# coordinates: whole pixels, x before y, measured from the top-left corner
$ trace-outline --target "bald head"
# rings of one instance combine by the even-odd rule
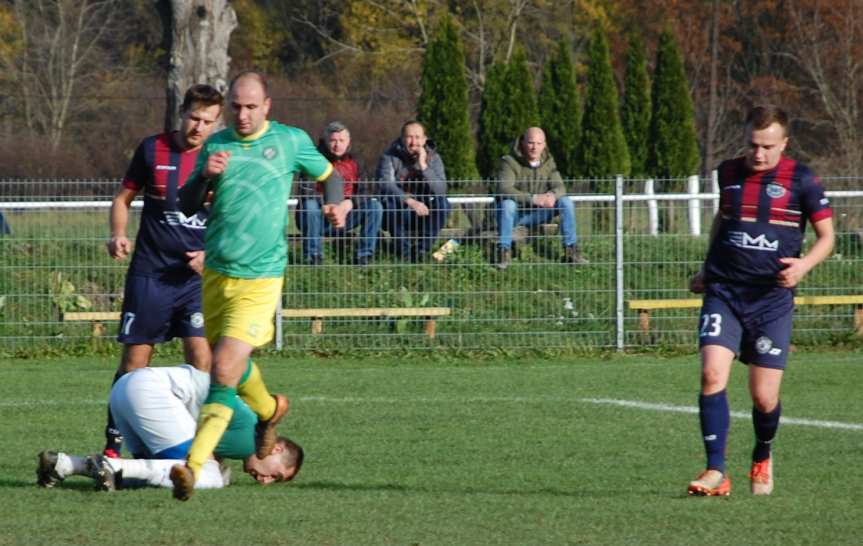
[[[271,104],[266,77],[259,72],[249,71],[240,74],[233,79],[230,86],[229,101],[234,129],[240,136],[249,136],[255,134],[264,127]]]
[[[544,131],[538,127],[531,127],[522,135],[521,142],[521,151],[525,158],[529,162],[539,162],[546,147],[546,139]]]

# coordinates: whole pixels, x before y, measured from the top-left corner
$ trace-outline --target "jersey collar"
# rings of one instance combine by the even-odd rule
[[[235,139],[245,142],[255,141],[265,134],[268,131],[270,124],[269,120],[265,120],[265,122],[259,131],[251,135],[243,136],[236,132],[236,130],[233,131]]]

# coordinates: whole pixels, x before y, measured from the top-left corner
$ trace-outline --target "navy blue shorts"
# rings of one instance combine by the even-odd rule
[[[769,368],[785,369],[790,343],[794,308],[793,291],[787,288],[772,286],[748,286],[715,282],[707,284],[700,316],[699,329],[699,346],[720,345],[733,351],[743,363]]]
[[[201,278],[197,274],[183,281],[167,282],[156,278],[133,274],[129,274],[126,279],[121,320],[117,340],[124,344],[155,344],[177,337],[205,337],[203,316],[201,304]]]

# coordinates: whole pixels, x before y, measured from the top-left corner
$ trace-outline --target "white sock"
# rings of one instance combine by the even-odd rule
[[[172,488],[173,484],[169,476],[171,468],[178,464],[185,464],[185,460],[151,459],[114,459],[109,461],[115,471],[122,470],[123,480],[140,480],[151,486]],[[209,459],[202,468],[201,474],[195,485],[195,489],[223,488],[225,484],[217,462]]]
[[[58,451],[57,462],[54,469],[61,478],[65,478],[72,475],[88,475],[87,468],[86,459],[87,458],[68,454]]]

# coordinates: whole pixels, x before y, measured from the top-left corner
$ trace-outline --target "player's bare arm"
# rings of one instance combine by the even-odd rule
[[[788,288],[795,288],[810,271],[828,257],[832,251],[835,240],[835,236],[832,218],[826,218],[812,224],[816,235],[816,240],[806,255],[799,258],[783,258],[779,261],[787,266],[778,273],[778,285]]]
[[[132,250],[132,244],[127,236],[127,230],[129,211],[131,204],[138,192],[125,187],[121,187],[113,198],[109,216],[110,231],[111,235],[109,239],[106,243],[108,253],[114,260],[121,260],[127,258]]]

